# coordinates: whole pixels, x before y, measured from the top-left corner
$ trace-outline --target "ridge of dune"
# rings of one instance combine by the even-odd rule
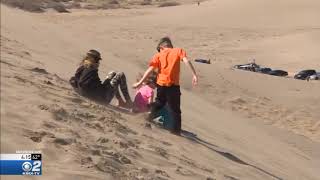
[[[317,19],[320,15],[316,8],[320,5],[317,0],[297,1],[282,0],[276,3],[263,0],[245,0],[241,2],[233,0],[203,2],[199,7],[192,5],[164,8],[94,11],[76,10],[69,14],[58,14],[54,13],[34,14],[1,5],[1,152],[10,153],[20,150],[41,150],[43,155],[43,178],[50,180],[69,179],[245,179],[305,179],[316,180],[320,175],[318,169],[320,165],[320,112],[320,82],[307,82],[252,73],[230,70],[231,65],[247,62],[254,57],[260,64],[294,72],[306,68],[320,69],[318,50],[320,33],[320,25]],[[95,48],[101,51],[103,58],[99,77],[104,77],[109,70],[120,70],[127,73],[129,84],[134,83],[136,75],[144,69],[154,50],[155,40],[164,35],[170,35],[177,46],[185,47],[191,58],[202,57],[212,57],[213,65],[195,64],[200,76],[200,85],[196,88],[192,88],[187,70],[182,67],[182,104],[184,137],[177,137],[154,125],[146,126],[141,115],[131,115],[97,104],[74,93],[68,83],[68,78],[72,75],[83,53],[90,49]],[[2,179],[14,179],[17,177],[3,176]],[[23,179],[38,179],[35,177],[23,177]],[[269,15],[261,10],[270,10]],[[283,11],[288,8],[293,11]]]

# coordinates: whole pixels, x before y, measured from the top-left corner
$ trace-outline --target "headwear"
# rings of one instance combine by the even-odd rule
[[[96,50],[92,49],[87,52],[87,56],[91,57],[95,59],[97,61],[101,60],[101,54]]]

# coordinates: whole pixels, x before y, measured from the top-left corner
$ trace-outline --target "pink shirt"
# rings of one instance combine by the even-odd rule
[[[154,93],[153,89],[149,86],[148,85],[144,85],[138,89],[134,100],[134,105],[135,109],[139,112],[144,112],[148,110],[147,106],[149,102],[149,98],[151,98],[152,97]]]

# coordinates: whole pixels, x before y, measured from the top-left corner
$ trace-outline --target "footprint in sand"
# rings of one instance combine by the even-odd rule
[[[102,155],[103,154],[109,157],[110,158],[111,158],[122,164],[130,164],[132,163],[130,159],[129,159],[125,156],[122,154],[121,153],[110,150],[105,150],[107,151],[102,151]]]
[[[65,145],[63,146],[67,145],[71,145],[72,143],[76,143],[76,139],[72,138],[56,138],[53,142],[56,144],[61,145]]]
[[[58,121],[67,121],[68,117],[69,117],[69,113],[63,108],[58,106],[59,105],[53,105],[51,106],[50,106],[49,110],[52,114],[54,119]]]
[[[119,159],[120,162],[124,164],[131,164],[132,163],[131,160],[124,156],[121,156]]]
[[[36,67],[28,70],[31,70],[29,71],[36,72],[42,74],[49,74],[46,70],[41,68]]]
[[[97,118],[95,115],[88,112],[81,112],[75,111],[73,114],[78,117],[86,119],[93,119]]]
[[[46,104],[42,104],[37,107],[41,110],[47,111],[48,109],[49,111],[49,106],[45,105]]]
[[[82,166],[83,165],[87,165],[92,163],[93,161],[91,157],[84,157],[86,158],[82,158],[80,162]]]
[[[216,179],[211,177],[207,177],[206,180],[216,180]]]
[[[96,141],[99,143],[104,144],[109,142],[109,139],[107,138],[101,137]]]
[[[54,134],[47,132],[43,131],[39,132],[33,131],[29,131],[31,132],[27,132],[25,136],[29,137],[33,142],[40,143],[45,136],[52,138],[55,138]]]
[[[98,130],[98,131],[103,132],[104,130],[104,129],[100,122],[86,122],[85,125],[87,127]]]
[[[108,173],[114,174],[118,172],[122,169],[122,164],[115,160],[111,158],[102,158],[98,161],[99,162],[95,164],[95,167],[100,171]]]
[[[51,81],[47,80],[44,80],[44,83],[48,85],[54,85]]]
[[[122,125],[122,124],[115,120],[111,121],[109,121],[106,125],[109,127],[115,128],[116,131],[123,134],[128,135],[128,134],[132,134],[136,135],[138,133],[134,131],[126,126]]]
[[[90,153],[95,156],[101,156],[101,151],[97,149],[92,149],[91,151],[90,149]]]
[[[72,102],[78,104],[80,104],[84,102],[81,98],[75,98],[71,97],[73,98],[66,98],[68,99]]]
[[[134,141],[126,140],[113,140],[113,143],[119,145],[121,149],[127,149],[131,147],[134,148],[138,148],[137,144],[140,144],[140,141],[138,140],[132,140]]]
[[[152,129],[152,127],[150,123],[145,123],[144,126],[144,128],[148,129]]]
[[[166,141],[164,141],[160,140],[161,143],[166,146],[172,146],[172,144]]]
[[[236,104],[241,105],[246,103],[246,102],[243,98],[239,97],[235,97],[229,100],[228,101],[233,104]]]
[[[131,148],[129,148],[125,150],[126,155],[127,155],[131,157],[136,159],[137,158],[142,158],[143,156],[137,151]]]
[[[49,129],[55,129],[59,127],[59,125],[53,122],[45,122],[44,121],[43,126]]]
[[[157,169],[156,168],[155,173],[165,177],[169,177],[168,178],[170,177],[167,172],[164,171],[159,169]]]
[[[142,173],[149,173],[149,170],[143,167],[139,167],[138,170]]]
[[[168,151],[160,147],[150,146],[153,150],[154,148],[155,153],[165,158],[166,159],[170,158],[169,157],[169,154],[166,152]]]
[[[81,123],[82,121],[82,119],[76,116],[85,117],[94,117],[88,114],[84,115],[81,113],[81,115],[80,115],[76,113],[69,113],[68,111],[56,104],[49,105],[43,104],[42,104],[38,106],[39,109],[44,111],[48,111],[52,113],[53,118],[57,121],[61,121],[65,122],[68,121],[69,118],[71,118],[75,120],[80,120]]]
[[[38,143],[42,141],[42,137],[40,136],[33,136],[29,138],[34,142],[37,142]]]
[[[224,178],[227,180],[239,180],[239,179],[228,175],[224,175]]]
[[[176,171],[177,173],[182,175],[185,176],[192,176],[196,174],[192,171],[184,168],[183,168],[179,166],[180,167],[177,167]]]
[[[126,164],[131,164],[131,161],[127,158],[126,157],[119,154],[120,153],[115,153],[113,157],[104,157],[99,160],[98,163],[95,164],[95,167],[100,171],[108,173],[113,174],[113,175],[121,173],[121,171],[124,171],[125,166],[122,166]]]

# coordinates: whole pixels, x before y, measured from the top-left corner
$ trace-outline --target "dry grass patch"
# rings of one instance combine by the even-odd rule
[[[144,0],[144,1],[139,4],[144,6],[148,5],[152,5],[152,0]]]
[[[176,2],[165,2],[161,3],[158,7],[163,7],[176,6],[180,5],[180,3]]]
[[[49,9],[51,8],[57,11],[57,12],[64,13],[69,12],[66,8],[65,4],[64,3],[71,1],[69,0],[3,0],[0,2],[11,7],[17,8],[31,12],[35,12],[38,13],[43,12],[47,9]]]
[[[41,0],[2,0],[1,3],[5,4],[11,7],[17,8],[28,11],[33,12],[44,12],[44,10],[42,6],[41,5]]]

